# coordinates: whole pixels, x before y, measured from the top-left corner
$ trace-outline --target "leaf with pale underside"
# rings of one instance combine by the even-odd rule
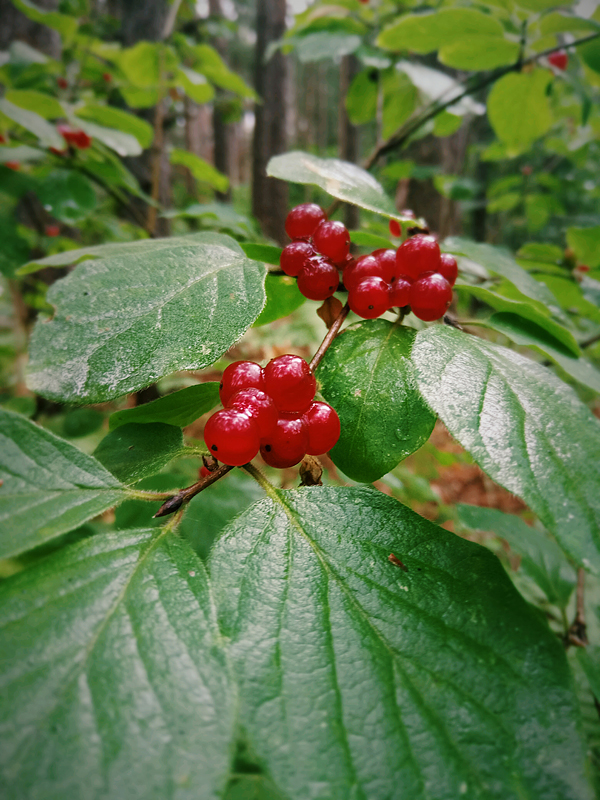
[[[109,419],[109,426],[111,430],[128,423],[165,423],[172,426],[185,427],[210,410],[219,403],[219,386],[218,382],[211,381],[185,388],[136,407],[120,410],[111,415]]]

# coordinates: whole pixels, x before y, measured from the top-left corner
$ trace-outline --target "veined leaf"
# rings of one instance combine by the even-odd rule
[[[133,483],[157,473],[173,459],[185,453],[181,428],[160,422],[142,424],[134,422],[128,422],[111,431],[100,443],[94,452],[95,458],[119,480],[125,483]]]
[[[142,148],[146,149],[152,144],[154,133],[152,126],[145,120],[135,115],[118,108],[97,103],[87,103],[83,107],[74,109],[75,117],[85,120],[132,135],[136,138]]]
[[[193,153],[183,150],[175,148],[169,153],[169,159],[172,164],[186,166],[197,180],[202,183],[206,183],[217,190],[223,192],[227,191],[229,184],[228,178],[203,159]]]
[[[268,274],[265,281],[265,288],[267,300],[264,308],[254,324],[256,326],[261,326],[287,316],[301,306],[306,299],[299,290],[295,279],[285,275],[280,276]]]
[[[10,102],[3,97],[0,101],[0,112],[14,122],[20,125],[38,138],[41,146],[45,148],[55,148],[61,150],[64,145],[64,140],[55,127],[46,121],[43,117],[36,113],[20,107]]]
[[[425,54],[466,37],[486,37],[503,39],[503,29],[501,23],[493,17],[474,9],[454,8],[423,14],[405,14],[390,26],[384,29],[379,36],[377,44],[385,49],[394,50],[407,50],[418,53]]]
[[[12,89],[5,92],[5,99],[13,104],[29,111],[34,112],[45,119],[55,119],[64,116],[65,112],[59,101],[54,97],[42,92],[30,90],[20,90]]]
[[[503,76],[495,83],[490,93],[487,106],[489,121],[497,136],[506,146],[510,155],[518,155],[528,149],[533,143],[550,129],[554,118],[546,91],[551,75],[547,70],[537,69],[529,73],[511,73]]]
[[[172,426],[185,427],[210,410],[219,403],[219,382],[206,382],[194,386],[190,386],[134,408],[124,409],[113,413],[109,419],[109,428],[113,430],[127,423],[165,423]]]

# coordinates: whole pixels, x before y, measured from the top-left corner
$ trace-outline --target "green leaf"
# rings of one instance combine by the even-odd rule
[[[282,248],[276,246],[270,245],[257,244],[249,242],[240,242],[240,246],[248,258],[268,264],[279,266]]]
[[[227,191],[229,184],[228,178],[203,159],[191,152],[175,148],[169,154],[169,161],[175,165],[181,165],[187,167],[197,181],[207,184],[218,191],[225,192]]]
[[[213,99],[215,92],[213,86],[209,84],[205,76],[182,65],[177,72],[175,79],[175,83],[180,83],[186,94],[197,103],[201,104],[208,102]]]
[[[247,98],[257,100],[258,97],[253,89],[238,75],[229,69],[215,48],[205,44],[195,45],[191,50],[195,58],[195,69],[207,77],[209,81],[219,87]]]
[[[213,381],[190,386],[139,406],[115,412],[109,417],[109,428],[113,430],[128,423],[161,423],[182,428],[187,426],[206,413],[219,403],[219,382]]]
[[[142,148],[146,149],[152,144],[154,133],[152,126],[145,120],[135,115],[114,107],[97,103],[88,102],[82,107],[76,108],[74,113],[78,119],[82,119],[108,127],[134,136]]]
[[[407,76],[395,69],[383,73],[382,79],[383,100],[382,121],[382,134],[385,139],[390,136],[412,115],[417,103],[417,90]]]
[[[133,483],[157,473],[173,459],[184,452],[182,432],[179,427],[158,422],[154,423],[141,424],[134,422],[127,422],[109,433],[100,443],[94,452],[94,456],[107,470],[124,483]]]
[[[417,368],[420,391],[451,433],[492,479],[524,500],[570,556],[578,563],[596,572],[600,571],[600,425],[571,389],[545,368],[512,351],[444,326],[433,326],[418,334],[411,357]]]
[[[146,41],[142,41],[132,47],[126,48],[120,53],[117,62],[127,79],[136,89],[154,89],[160,84],[165,82],[167,73],[177,70],[180,66],[177,57],[172,49],[164,44]]]
[[[77,20],[73,17],[53,11],[48,11],[40,8],[28,0],[11,0],[12,4],[22,12],[25,16],[34,21],[58,31],[67,43],[75,36],[78,26]]]
[[[539,27],[540,33],[544,35],[559,33],[587,31],[593,32],[598,30],[600,26],[592,19],[587,19],[557,12],[553,12],[543,16],[538,23]]]
[[[405,13],[399,20],[383,30],[377,40],[377,44],[384,49],[395,50],[408,50],[415,53],[424,54],[437,50],[443,46],[467,37],[503,37],[503,26],[493,17],[473,9],[456,8],[458,9],[445,9],[432,13],[410,15]]]
[[[365,69],[358,73],[353,80],[344,100],[349,120],[355,125],[363,124],[375,118],[377,109],[378,87],[378,71],[371,69]]]
[[[72,170],[56,170],[49,173],[41,182],[36,191],[39,199],[45,210],[61,221],[67,223],[74,223],[87,217],[96,208],[97,200],[94,188],[86,177]]]
[[[563,648],[539,615],[524,602],[492,553],[428,522],[393,499],[369,488],[317,488],[276,492],[234,521],[217,542],[208,561],[223,631],[229,639],[240,691],[239,721],[259,762],[288,800],[305,800],[309,797],[410,800],[473,798],[568,800],[592,797],[585,776],[583,749],[577,730],[578,712]],[[388,562],[391,552],[405,564],[405,570]]]
[[[22,162],[32,162],[42,160],[46,158],[46,154],[43,150],[25,145],[21,145],[14,147],[8,147],[0,146],[0,163],[4,163],[13,161]],[[7,191],[3,181],[2,191]]]
[[[597,39],[579,47],[577,49],[578,54],[586,65],[592,70],[600,74],[600,40]]]
[[[355,52],[362,43],[361,37],[356,34],[317,32],[294,39],[297,56],[302,63],[308,63],[328,59],[337,59]]]
[[[510,73],[497,80],[488,97],[487,108],[489,121],[499,139],[506,145],[509,156],[515,156],[527,150],[534,142],[548,131],[553,123],[553,115],[546,91],[552,76],[548,70],[538,69],[528,73]]]
[[[27,551],[77,527],[124,499],[124,491],[118,481],[97,461],[74,446],[28,420],[23,416],[0,407],[0,478],[3,482],[0,489],[0,558],[5,558]]]
[[[467,527],[476,530],[492,532],[508,542],[513,552],[521,557],[520,568],[544,593],[549,603],[565,609],[568,603],[577,581],[576,573],[557,544],[541,531],[526,524],[520,517],[491,508],[485,508],[459,503],[456,507],[460,522]]]
[[[262,326],[289,315],[303,304],[306,299],[299,290],[295,279],[285,275],[281,276],[267,274],[265,282],[265,288],[267,300],[264,308],[253,326]]]
[[[213,363],[237,341],[258,316],[264,305],[264,265],[247,259],[233,239],[215,233],[198,233],[194,235],[85,249],[107,254],[104,259],[84,262],[50,288],[47,299],[56,309],[53,319],[38,321],[32,335],[28,373],[29,384],[38,394],[65,402],[92,403],[105,401],[142,388],[175,371],[200,369]],[[42,260],[67,264],[81,257],[84,250]]]
[[[498,313],[493,315],[486,321],[486,325],[503,334],[517,344],[523,346],[528,346],[547,356],[570,376],[582,384],[587,386],[596,392],[600,392],[600,373],[589,361],[582,357],[574,358],[571,352],[552,336],[544,328],[529,320],[524,319],[511,313]]]
[[[30,253],[30,246],[27,240],[20,235],[16,229],[14,217],[1,215],[0,218],[0,240],[2,244],[0,248],[0,273],[5,276],[11,278],[14,276],[16,269]]]
[[[454,98],[460,98],[464,90],[464,85],[460,83],[442,71],[434,69],[412,61],[399,61],[395,67],[405,73],[426,100],[437,100],[441,98],[447,102]],[[481,115],[485,113],[485,106],[475,101],[469,96],[464,96],[454,104],[448,107],[448,111],[456,115],[474,114]]]
[[[235,235],[243,237],[256,236],[256,231],[253,223],[248,216],[238,213],[230,204],[219,202],[194,203],[183,209],[174,209],[163,212],[162,216],[169,218],[186,217],[201,218],[203,227],[213,227],[217,230],[230,232]],[[248,243],[240,243],[245,253],[247,248],[252,246]],[[255,245],[261,248],[262,253],[266,252],[266,245]],[[254,260],[265,260],[262,255]],[[247,252],[248,258],[255,258]]]
[[[101,125],[95,123],[72,115],[69,120],[74,123],[91,137],[102,143],[122,157],[135,156],[142,154],[142,147],[135,135]]]
[[[441,47],[439,51],[438,58],[441,63],[453,68],[472,71],[487,70],[515,63],[519,56],[519,44],[497,36],[475,35],[462,37]]]
[[[600,697],[600,668],[597,660],[592,660],[589,654],[588,649],[580,647],[576,647],[577,658],[585,674],[595,698]],[[596,658],[598,654],[596,649],[594,647]]]
[[[435,136],[442,137],[450,136],[454,133],[461,127],[463,120],[461,116],[453,114],[443,111],[434,118],[434,128],[433,132]]]
[[[63,432],[66,437],[73,438],[77,438],[86,436],[101,428],[105,417],[99,412],[93,409],[87,408],[79,408],[68,412],[65,416],[63,424]]]
[[[415,373],[410,357],[416,331],[384,320],[372,320],[351,326],[335,339],[326,353],[317,373],[323,396],[337,411],[341,424],[341,436],[330,455],[336,465],[352,479],[370,483],[380,478],[427,441],[435,425],[435,417],[427,407],[418,391]]]
[[[600,225],[595,227],[585,228],[573,227],[567,228],[566,235],[568,246],[574,250],[578,263],[584,264],[593,268],[600,267]]]
[[[548,243],[534,242],[528,242],[521,247],[517,253],[518,257],[527,260],[544,263],[549,262],[561,262],[563,258],[563,251],[560,247]]]
[[[3,97],[0,101],[0,112],[16,123],[35,135],[39,141],[41,146],[45,148],[55,148],[61,150],[64,146],[64,140],[57,131],[55,127],[46,121],[43,117],[38,114],[20,107],[10,102]]]
[[[368,172],[357,166],[348,162],[333,158],[329,159],[320,158],[300,151],[293,151],[270,159],[267,166],[267,175],[294,183],[317,185],[333,197],[389,217],[400,219],[395,209],[393,201],[386,195],[382,187]]]
[[[392,242],[384,237],[366,231],[358,230],[350,230],[350,234],[351,242],[357,246],[366,247],[373,249],[383,248],[388,249],[394,249],[394,246]]]
[[[134,797],[161,800],[190,797],[200,800],[218,800],[227,781],[232,749],[236,697],[204,567],[186,543],[169,531],[137,530],[95,536],[62,550],[1,584],[0,673],[4,689],[0,710],[0,727],[3,732],[0,766],[7,800],[37,796],[45,800],[84,799],[130,800]]]
[[[31,90],[20,90],[12,89],[5,92],[4,96],[7,101],[21,108],[34,112],[45,119],[53,119],[62,117],[66,114],[59,101],[54,97],[42,92]]]

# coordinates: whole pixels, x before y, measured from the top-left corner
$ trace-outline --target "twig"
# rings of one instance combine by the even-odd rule
[[[600,340],[600,332],[579,343],[580,347],[584,349],[594,344]]]
[[[216,470],[209,475],[187,488],[181,490],[166,501],[155,514],[154,518],[166,516],[180,509],[183,504],[187,503],[195,496],[206,488],[214,483],[230,471],[233,467],[223,464]]]
[[[321,361],[326,351],[339,332],[340,329],[350,310],[348,303],[342,309],[340,313],[330,328],[310,363],[310,368],[313,374]]]
[[[165,21],[164,27],[162,33],[162,40],[168,39],[173,31],[175,24],[178,12],[181,5],[182,0],[175,0],[170,8],[168,15]]]

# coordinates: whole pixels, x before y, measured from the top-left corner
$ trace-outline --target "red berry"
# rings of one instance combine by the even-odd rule
[[[260,445],[260,434],[258,424],[246,414],[235,409],[223,409],[212,415],[206,424],[204,432],[204,440],[211,453],[222,462],[230,466],[240,466],[249,462],[257,455]]]
[[[68,143],[79,149],[86,149],[91,146],[92,140],[82,129],[75,129],[68,125],[58,124],[57,129],[58,131]]]
[[[352,311],[363,318],[372,319],[379,317],[389,308],[389,284],[380,277],[374,276],[365,278],[361,283],[353,289],[349,291],[348,299],[348,303]]]
[[[392,236],[397,237],[401,237],[402,233],[402,229],[400,224],[397,220],[391,219],[389,222],[389,229]]]
[[[562,71],[566,70],[568,63],[568,55],[564,48],[553,53],[548,56],[548,62],[552,65],[558,69]]]
[[[240,391],[233,395],[229,400],[227,404],[227,408],[233,408],[248,415],[257,423],[261,438],[270,434],[273,430],[277,422],[278,416],[278,411],[272,399],[264,392],[259,389],[253,388],[248,388]]]
[[[69,85],[67,80],[63,77],[58,77],[57,80],[57,85],[62,89],[67,89]]]
[[[238,361],[229,365],[223,373],[219,388],[220,398],[223,405],[227,406],[230,399],[234,394],[244,389],[252,388],[256,388],[264,391],[264,380],[262,368],[254,362],[246,361]]]
[[[199,471],[199,477],[200,479],[208,477],[211,473],[207,468],[206,466],[202,466]]]
[[[57,148],[52,147],[48,149],[50,150],[49,151],[55,155],[63,157],[67,152],[66,148],[62,150],[57,149]]]
[[[375,250],[372,254],[377,260],[384,270],[384,274],[382,276],[386,281],[391,282],[395,280],[397,276],[396,250],[389,248],[391,249],[381,249]]]
[[[302,241],[296,241],[286,246],[281,253],[280,262],[281,269],[288,275],[293,277],[297,277],[300,271],[304,266],[310,257],[315,255],[314,249],[310,243]]]
[[[21,167],[21,166],[20,162],[16,161],[7,161],[3,163],[5,167],[15,171],[19,171]]]
[[[298,275],[297,282],[298,288],[303,295],[309,299],[313,300],[322,301],[333,295],[337,289],[339,284],[339,275],[335,266],[327,259],[320,256],[316,256],[307,262]]]
[[[389,307],[399,307],[401,308],[409,304],[410,298],[411,281],[404,276],[400,276],[390,287],[389,296]]]
[[[46,226],[45,227],[45,235],[49,237],[55,237],[59,235],[60,233],[60,227],[57,225],[48,225]]]
[[[343,278],[344,286],[350,291],[354,289],[367,278],[372,277],[378,277],[389,282],[387,276],[388,270],[379,261],[374,255],[366,255],[358,258],[348,265],[343,273]]]
[[[316,250],[327,257],[336,264],[344,262],[349,253],[350,243],[350,238],[349,233],[343,223],[336,221],[325,221],[320,224],[314,232],[313,237],[313,242]]]
[[[458,268],[456,259],[451,255],[445,253],[441,255],[440,263],[436,271],[444,277],[452,287],[455,283],[458,275]]]
[[[261,440],[260,451],[264,461],[272,467],[285,468],[293,466],[301,461],[307,450],[309,439],[308,429],[303,417],[297,414],[283,414],[278,420],[276,427],[271,435]]]
[[[5,136],[1,134],[0,135],[0,144],[6,144],[7,141]]]
[[[312,402],[316,389],[316,381],[306,361],[298,356],[287,354],[271,360],[264,369],[264,383],[266,392],[273,400],[280,412],[304,412]]]
[[[417,234],[404,242],[398,249],[396,256],[397,266],[400,274],[406,275],[416,281],[423,273],[438,271],[441,253],[436,240],[430,235]]]
[[[107,83],[110,83],[112,80],[112,76],[110,73],[106,72],[102,75],[103,80]]]
[[[306,452],[311,455],[319,455],[328,452],[338,441],[340,434],[340,420],[335,410],[325,402],[314,402],[304,415],[308,430],[308,444]]]
[[[291,239],[308,239],[312,236],[319,224],[327,219],[325,212],[321,207],[313,203],[307,203],[294,207],[288,214],[285,223],[285,228],[286,232]]]
[[[440,273],[431,273],[423,276],[412,284],[410,292],[410,304],[412,312],[420,319],[426,321],[431,321],[442,317],[452,301],[452,288],[446,279]]]

